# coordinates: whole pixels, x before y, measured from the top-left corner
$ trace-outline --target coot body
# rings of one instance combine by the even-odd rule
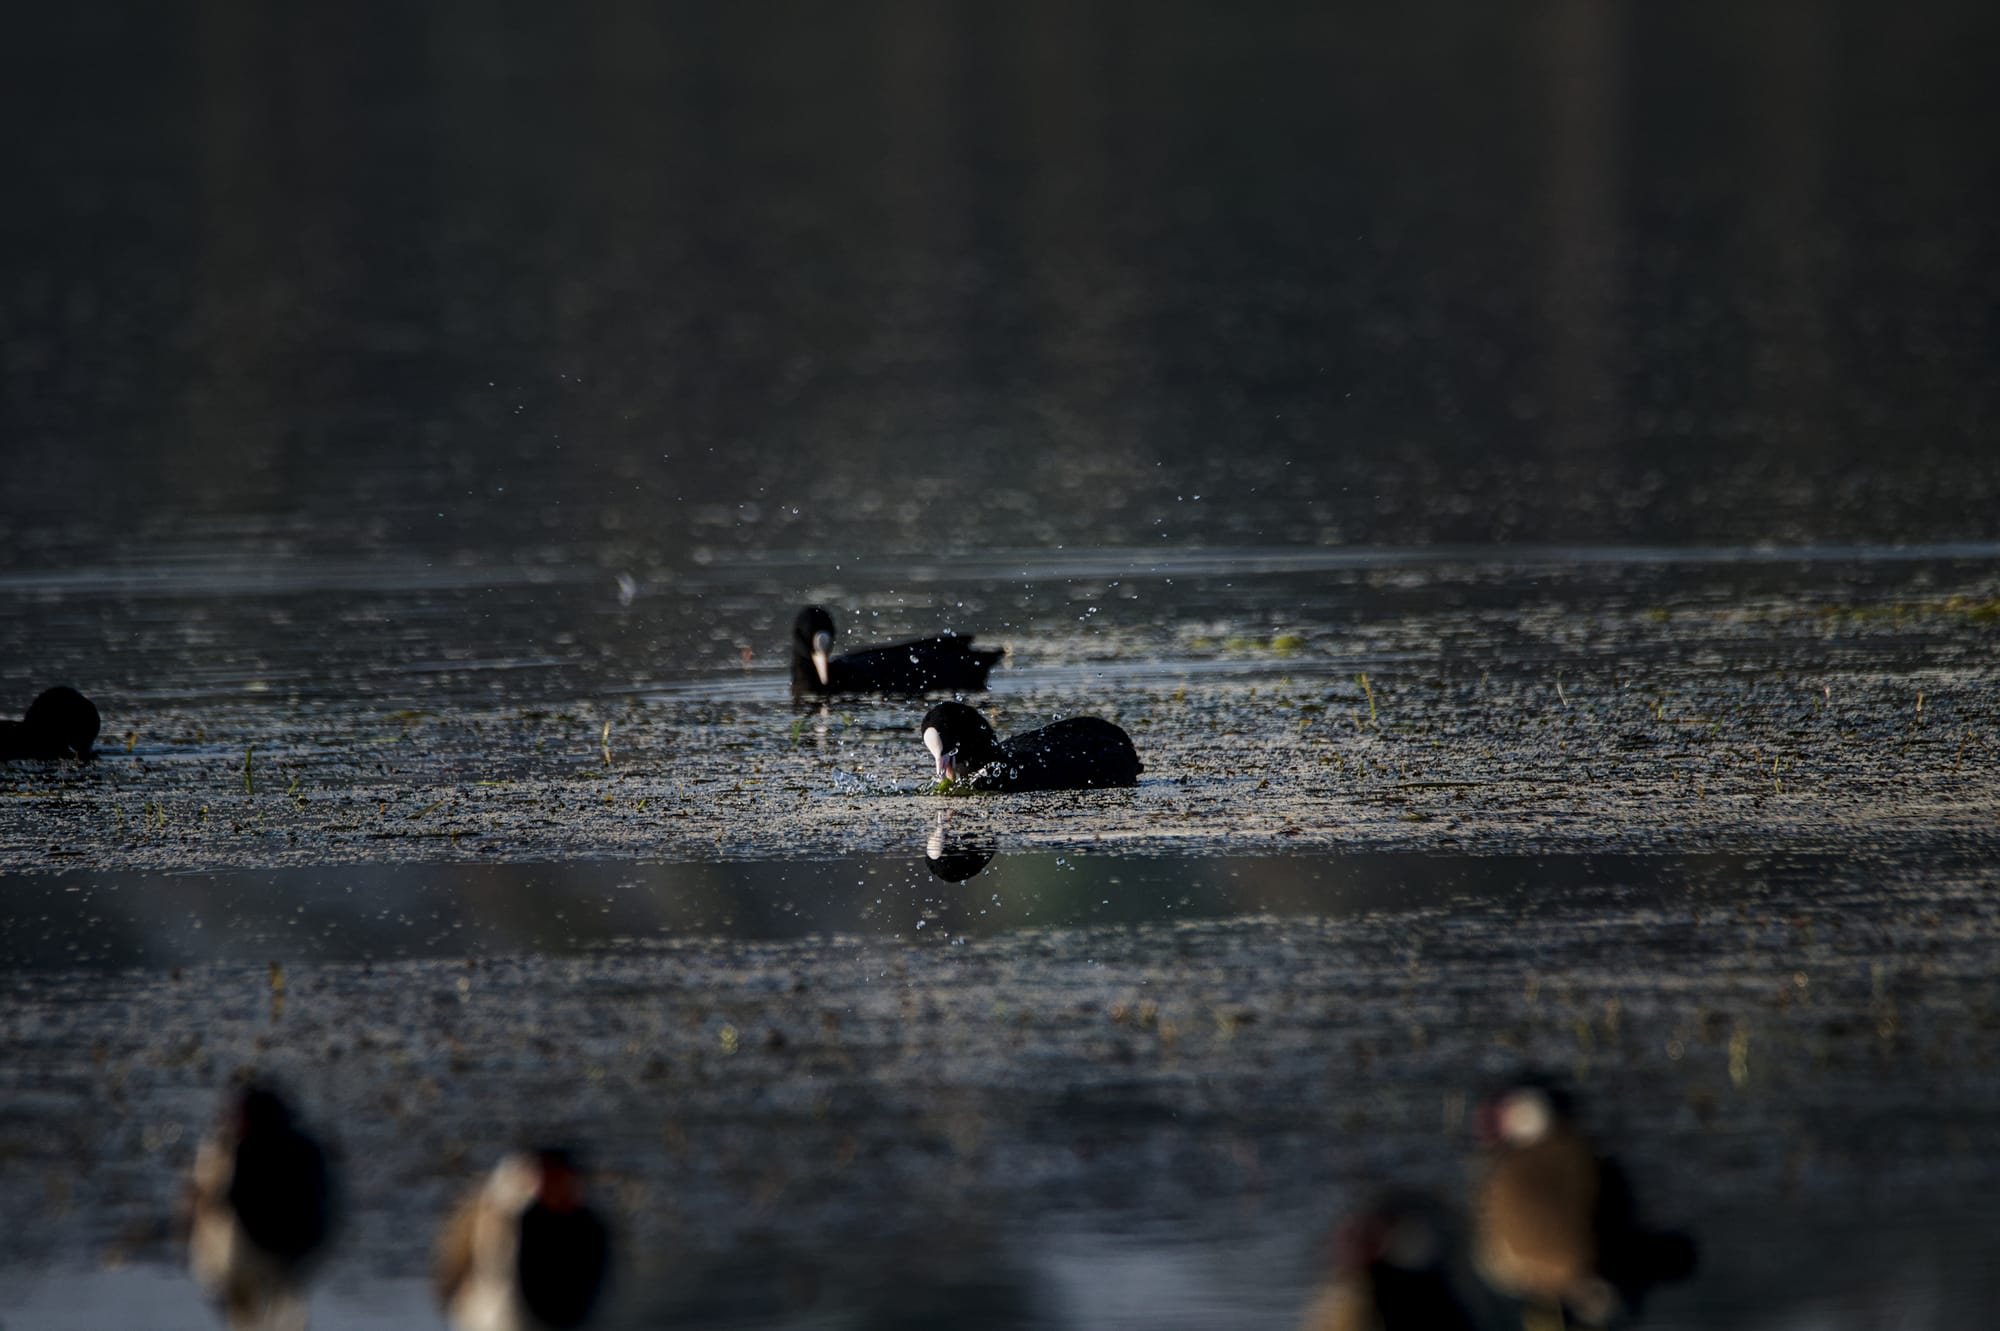
[[[100,718],[94,703],[73,688],[59,686],[45,691],[32,702],[21,721],[0,721],[0,761],[32,759],[88,758],[100,729]]]
[[[977,650],[970,645],[974,636],[952,633],[833,656],[829,653],[835,629],[830,614],[820,606],[808,606],[800,612],[793,627],[791,665],[792,692],[795,697],[862,692],[912,694],[933,691],[985,691],[988,672],[1004,653],[1000,650]]]
[[[1071,717],[1000,742],[988,722],[974,709],[962,703],[946,702],[929,709],[920,725],[924,741],[935,760],[939,779],[965,782],[976,791],[1019,792],[1135,785],[1143,766],[1128,735],[1119,726],[1096,717]]]

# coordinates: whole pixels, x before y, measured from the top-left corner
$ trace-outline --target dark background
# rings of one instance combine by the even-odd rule
[[[0,558],[19,571],[216,544],[246,550],[435,550],[662,571],[703,547],[831,554],[965,551],[983,546],[1319,543],[1909,541],[1990,536],[2000,465],[1990,434],[2000,385],[2000,179],[1994,166],[2000,12],[1987,3],[1252,5],[1111,3],[653,4],[36,5],[12,11],[1,65]]]

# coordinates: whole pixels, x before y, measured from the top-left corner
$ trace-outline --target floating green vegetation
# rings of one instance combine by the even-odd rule
[[[1818,607],[1817,613],[1820,619],[1858,624],[1899,622],[1912,619],[1959,619],[1978,624],[2000,624],[2000,597],[1982,597],[1955,595],[1940,600],[1845,606],[1831,605]]]
[[[1267,639],[1245,633],[1234,633],[1218,639],[1204,635],[1191,638],[1187,643],[1189,650],[1198,652],[1219,649],[1225,652],[1240,654],[1271,654],[1286,656],[1300,652],[1308,643],[1303,635],[1291,632],[1279,632]]]

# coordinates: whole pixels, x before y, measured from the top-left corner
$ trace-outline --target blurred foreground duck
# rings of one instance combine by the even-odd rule
[[[1476,1193],[1474,1255],[1479,1272],[1495,1290],[1530,1304],[1560,1308],[1584,1323],[1600,1326],[1636,1313],[1646,1291],[1655,1285],[1685,1278],[1695,1268],[1695,1245],[1686,1235],[1647,1231],[1641,1226],[1629,1182],[1617,1161],[1601,1156],[1575,1126],[1563,1097],[1540,1085],[1521,1085],[1502,1092],[1482,1107],[1480,1127],[1487,1151]]]
[[[59,686],[44,691],[31,704],[20,721],[0,721],[0,761],[32,759],[88,758],[100,728],[100,716],[93,702],[71,687]]]
[[[1432,1199],[1414,1193],[1385,1196],[1344,1223],[1334,1240],[1333,1277],[1317,1293],[1302,1323],[1302,1331],[1486,1331],[1490,1328],[1520,1327],[1519,1314],[1484,1289],[1465,1267],[1462,1228]]]
[[[609,1265],[608,1228],[583,1198],[579,1171],[567,1151],[545,1149],[508,1155],[453,1213],[440,1237],[436,1257],[437,1290],[450,1324],[459,1331],[554,1331],[584,1326],[597,1306]]]
[[[217,1130],[198,1150],[189,1192],[190,1264],[198,1284],[220,1304],[231,1328],[295,1331],[306,1326],[305,1285],[326,1249],[334,1221],[333,1179],[324,1148],[298,1126],[289,1103],[269,1085],[252,1084],[231,1099]]]
[[[943,782],[963,782],[978,791],[1020,792],[1134,785],[1143,766],[1127,733],[1114,724],[1095,717],[1072,717],[1000,742],[989,723],[974,708],[954,701],[932,706],[921,722],[923,741],[935,760],[937,778]]]
[[[972,649],[973,636],[953,633],[831,656],[831,646],[835,631],[831,615],[821,606],[809,606],[800,611],[793,626],[791,672],[793,697],[862,692],[910,694],[937,690],[985,691],[988,673],[1004,651]]]

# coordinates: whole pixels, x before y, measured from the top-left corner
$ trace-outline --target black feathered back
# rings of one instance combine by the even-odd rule
[[[1117,725],[1097,717],[1073,717],[1001,741],[1001,756],[972,777],[974,789],[1014,792],[1135,785],[1143,766],[1128,735]]]
[[[802,608],[794,624],[791,648],[791,683],[794,696],[865,692],[911,694],[938,691],[985,691],[989,671],[1004,653],[1000,649],[986,650],[971,647],[972,636],[950,633],[885,646],[854,651],[830,658],[828,682],[821,684],[812,660],[812,638],[818,633],[834,634],[832,617],[820,606]]]
[[[1627,1171],[1617,1159],[1605,1155],[1599,1159],[1600,1189],[1595,1220],[1599,1249],[1599,1272],[1615,1288],[1629,1311],[1636,1313],[1652,1287],[1685,1279],[1695,1271],[1699,1249],[1693,1237],[1679,1232],[1650,1230],[1644,1226]]]
[[[537,1201],[521,1213],[517,1268],[523,1303],[541,1322],[554,1329],[580,1327],[596,1306],[609,1265],[610,1250],[608,1229],[593,1211],[581,1206],[557,1211]]]
[[[304,1262],[324,1245],[333,1226],[335,1207],[332,1176],[325,1153],[318,1143],[297,1129],[284,1102],[269,1090],[253,1089],[244,1095],[244,1132],[238,1144],[227,1198],[247,1236],[259,1247],[285,1263]]]

